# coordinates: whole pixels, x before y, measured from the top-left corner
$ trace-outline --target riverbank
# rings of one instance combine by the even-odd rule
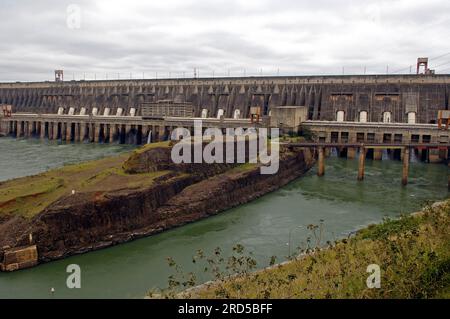
[[[232,278],[211,282],[189,290],[177,296],[184,298],[327,298],[450,298],[450,204],[450,200],[426,207],[419,213],[403,216],[399,219],[387,220],[380,224],[369,226],[357,232],[355,236],[333,243],[328,243],[328,247],[320,249],[316,247],[305,251],[297,259],[253,273],[238,274]],[[380,266],[380,288],[368,288],[367,281],[369,276],[368,267],[373,270],[373,265]]]
[[[197,164],[176,166],[169,162],[170,143],[157,143],[131,153],[66,167],[41,174],[0,183],[0,258],[3,270],[11,271],[32,266],[44,262],[103,248],[154,234],[204,218],[255,199],[284,185],[305,173],[314,163],[313,155],[307,150],[301,149],[296,151],[282,150],[280,156],[280,171],[274,175],[261,175],[259,165],[215,165]]]

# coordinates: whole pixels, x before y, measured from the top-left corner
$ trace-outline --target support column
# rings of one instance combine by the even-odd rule
[[[110,124],[109,127],[109,143],[113,143],[114,142],[114,138],[116,130],[116,125],[114,124]]]
[[[79,124],[79,141],[82,142],[84,141],[86,134],[86,123],[82,122],[80,123]]]
[[[125,140],[124,138],[125,144],[127,144],[129,140],[129,136],[131,129],[131,125],[125,125]]]
[[[53,131],[52,135],[53,134],[52,138],[55,140],[59,139],[58,138],[58,123],[56,122],[54,123],[53,124]]]
[[[410,154],[410,148],[408,147],[407,146],[404,150],[403,160],[402,177],[402,185],[405,186],[407,185],[408,181],[409,164]]]
[[[43,122],[40,122],[40,137],[41,139],[45,139],[45,129],[46,125],[45,124],[47,123]]]
[[[94,142],[97,143],[99,142],[101,130],[100,129],[100,124],[95,124],[94,127],[95,125],[94,138]]]
[[[365,149],[364,147],[360,147],[359,152],[359,159],[358,174],[358,178],[357,176],[358,181],[362,181],[364,179],[365,165],[365,160],[366,154]]]
[[[32,137],[33,133],[33,122],[28,122],[27,131],[27,137]]]
[[[94,140],[95,128],[94,124],[91,123],[87,125],[89,125],[89,137],[88,135],[89,142],[93,142]]]
[[[75,123],[74,126],[74,142],[79,142],[80,140],[80,123]]]
[[[66,123],[66,133],[65,131],[66,137],[66,141],[69,142],[71,141],[71,133],[72,123],[68,123],[70,122]]]
[[[61,122],[61,126],[60,135],[61,141],[65,141],[66,137],[66,124],[65,122]]]
[[[12,121],[8,121],[8,135],[12,134],[14,130],[14,122]]]
[[[166,128],[162,125],[158,126],[159,137],[159,141],[164,141],[165,129]]]
[[[23,131],[23,137],[28,137],[28,123],[29,122],[25,121],[24,120],[22,129]]]
[[[27,121],[24,122],[23,131],[23,136],[27,138],[29,137],[29,127],[30,123]]]
[[[317,175],[319,176],[323,176],[325,173],[324,156],[325,158],[324,149],[323,147],[319,147],[318,150],[318,168]]]

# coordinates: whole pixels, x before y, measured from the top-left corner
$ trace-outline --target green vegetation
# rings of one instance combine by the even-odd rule
[[[156,177],[160,176],[167,173],[167,171],[161,171],[152,173],[136,174],[126,174],[122,167],[123,162],[130,156],[130,152],[119,155],[73,165],[66,166],[33,176],[15,179],[0,183],[0,215],[16,215],[30,218],[41,212],[52,203],[65,196],[72,194],[72,189],[76,192],[109,192],[127,188],[137,188],[151,185]]]
[[[184,275],[175,264],[176,274],[172,276],[168,289],[162,292],[162,297],[229,298],[450,298],[450,200],[441,205],[425,207],[421,213],[402,217],[396,220],[385,219],[380,225],[372,225],[358,232],[355,236],[332,243],[328,242],[326,247],[320,247],[322,226],[312,225],[308,226],[312,234],[308,241],[308,246],[299,251],[300,255],[286,263],[255,272],[250,271],[256,267],[254,259],[243,254],[243,246],[233,253],[239,253],[228,258],[221,257],[220,250],[215,251],[213,257],[206,258],[202,252],[193,258],[196,263],[199,259],[206,260],[205,272],[211,272],[215,281],[178,294],[180,287],[186,289],[195,285],[193,275]],[[381,288],[368,289],[366,282],[369,275],[366,267],[372,264],[380,265],[381,272]],[[275,257],[271,257],[270,265],[274,265]]]
[[[102,194],[123,189],[137,189],[150,186],[154,183],[154,179],[169,173],[169,170],[148,171],[136,172],[134,168],[144,164],[148,164],[149,159],[142,155],[145,151],[156,150],[152,155],[159,160],[165,160],[157,150],[171,147],[171,142],[167,141],[145,145],[133,151],[97,160],[85,162],[79,164],[69,165],[43,173],[37,175],[15,179],[0,183],[0,217],[19,216],[30,218],[40,213],[51,204],[64,197],[72,194],[72,190],[76,193],[84,193],[91,192],[96,194],[96,198],[100,198]],[[243,164],[235,167],[237,173],[252,169],[256,164]],[[179,173],[179,178],[185,175]]]
[[[239,172],[243,172],[250,171],[258,167],[258,164],[254,163],[243,163],[245,164],[241,164],[231,169],[230,172],[234,172],[238,173]]]
[[[171,145],[171,141],[160,141],[162,142],[158,142],[147,144],[137,149],[132,152],[134,154],[141,154],[149,150],[157,148],[169,148]]]

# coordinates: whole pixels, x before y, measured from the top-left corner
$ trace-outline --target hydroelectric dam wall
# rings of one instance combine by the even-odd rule
[[[191,103],[194,117],[216,117],[223,114],[224,118],[249,118],[251,106],[259,106],[264,115],[270,114],[271,108],[278,106],[306,106],[308,110],[308,119],[334,121],[340,116],[343,121],[359,121],[362,111],[368,122],[383,122],[383,115],[389,113],[389,122],[408,123],[408,114],[414,113],[414,122],[419,123],[436,123],[439,110],[449,109],[450,96],[450,75],[356,75],[354,76],[308,76],[274,77],[220,78],[89,81],[0,83],[0,104],[9,104],[13,106],[13,112],[22,112],[55,114],[61,106],[66,114],[71,107],[75,115],[79,114],[82,107],[88,115],[95,107],[99,114],[104,114],[106,107],[111,115],[116,115],[119,108],[124,116],[133,113],[140,116],[143,103],[171,100],[177,103]]]

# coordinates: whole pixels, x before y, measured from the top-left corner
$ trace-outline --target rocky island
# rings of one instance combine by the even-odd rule
[[[315,156],[309,149],[281,147],[279,172],[273,175],[260,175],[260,164],[174,164],[170,158],[172,144],[167,141],[144,146],[134,151],[93,161],[63,167],[33,176],[15,179],[0,183],[0,267],[2,271],[12,271],[29,267],[45,262],[114,245],[153,234],[210,216],[252,200],[276,189],[301,176],[314,164]]]

